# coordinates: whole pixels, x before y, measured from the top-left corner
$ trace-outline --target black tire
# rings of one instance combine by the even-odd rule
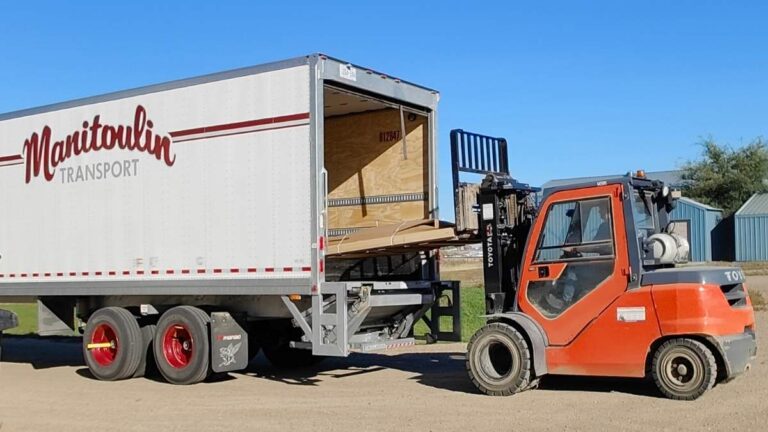
[[[309,367],[317,364],[322,361],[325,357],[312,355],[312,351],[308,349],[298,349],[289,347],[290,341],[300,341],[302,333],[301,329],[293,327],[290,323],[272,323],[272,326],[266,326],[263,331],[262,346],[262,350],[267,358],[273,366],[279,369],[291,369]]]
[[[142,352],[140,363],[136,371],[133,376],[134,378],[143,377],[147,375],[152,375],[152,373],[156,371],[154,359],[152,343],[156,330],[156,325],[152,324],[145,324],[140,327],[142,339],[141,353]]]
[[[298,349],[292,348],[286,344],[278,345],[264,345],[263,350],[265,356],[273,366],[279,369],[292,369],[308,367],[320,363],[325,357],[311,355],[312,351],[308,349]]]
[[[256,326],[250,325],[248,328],[248,354],[249,362],[253,361],[257,356],[261,349],[260,339],[258,335]]]
[[[532,361],[529,347],[521,333],[512,326],[497,322],[485,325],[474,334],[469,342],[466,365],[470,379],[482,393],[494,396],[508,396],[525,390],[529,387],[532,374]]]
[[[158,370],[169,383],[184,385],[197,383],[206,379],[210,373],[210,351],[209,326],[210,318],[205,312],[198,308],[190,306],[177,306],[165,312],[158,321],[152,345],[155,360]]]
[[[100,380],[109,381],[121,380],[132,377],[140,365],[142,354],[142,339],[141,332],[136,318],[127,309],[116,307],[106,307],[98,310],[91,315],[87,322],[83,339],[83,354],[87,365],[93,376]],[[92,347],[96,343],[110,343],[111,347]],[[89,350],[88,345],[93,345]]]
[[[683,400],[695,400],[714,386],[717,376],[717,363],[710,349],[702,343],[692,339],[684,338],[677,338],[668,341],[660,346],[653,357],[652,374],[654,382],[663,395],[670,399]]]

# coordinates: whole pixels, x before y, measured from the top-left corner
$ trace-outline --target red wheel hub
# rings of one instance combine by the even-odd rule
[[[110,343],[110,347],[102,347],[91,349],[90,352],[97,363],[102,366],[108,366],[113,363],[117,355],[119,347],[119,341],[116,332],[112,326],[106,323],[98,324],[91,337],[91,343],[98,344]]]
[[[186,367],[191,362],[194,350],[194,341],[188,328],[183,324],[173,324],[168,327],[164,333],[163,342],[163,353],[166,360],[172,367],[179,369]]]

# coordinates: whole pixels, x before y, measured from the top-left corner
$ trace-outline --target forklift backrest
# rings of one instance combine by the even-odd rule
[[[451,146],[452,170],[456,228],[459,233],[477,231],[477,217],[472,208],[477,204],[477,196],[480,180],[473,182],[460,182],[460,173],[474,174],[483,177],[488,174],[494,174],[506,177],[510,176],[509,169],[507,143],[506,139],[488,136],[469,132],[459,129],[455,129],[450,132]]]

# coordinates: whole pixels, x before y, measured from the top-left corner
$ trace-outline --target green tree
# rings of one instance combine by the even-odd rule
[[[757,138],[747,145],[736,149],[726,145],[720,145],[710,138],[702,141],[703,152],[700,160],[690,161],[683,165],[683,179],[687,181],[684,190],[684,195],[701,202],[723,209],[726,215],[733,214],[754,192],[768,192],[768,147],[762,138]]]

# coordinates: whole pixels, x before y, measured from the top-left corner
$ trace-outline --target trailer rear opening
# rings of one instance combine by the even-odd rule
[[[241,369],[260,348],[276,366],[308,364],[321,356],[345,356],[352,350],[365,351],[410,343],[413,325],[434,303],[435,297],[457,285],[440,282],[435,262],[434,242],[453,236],[452,228],[437,221],[435,135],[438,96],[435,91],[321,55],[311,56],[0,115],[0,294],[0,300],[39,299],[42,322],[48,328],[67,326],[84,332],[83,353],[94,376],[108,381],[143,375],[150,350],[166,380],[184,385],[202,380],[210,373]],[[76,318],[87,324],[77,329]]]

